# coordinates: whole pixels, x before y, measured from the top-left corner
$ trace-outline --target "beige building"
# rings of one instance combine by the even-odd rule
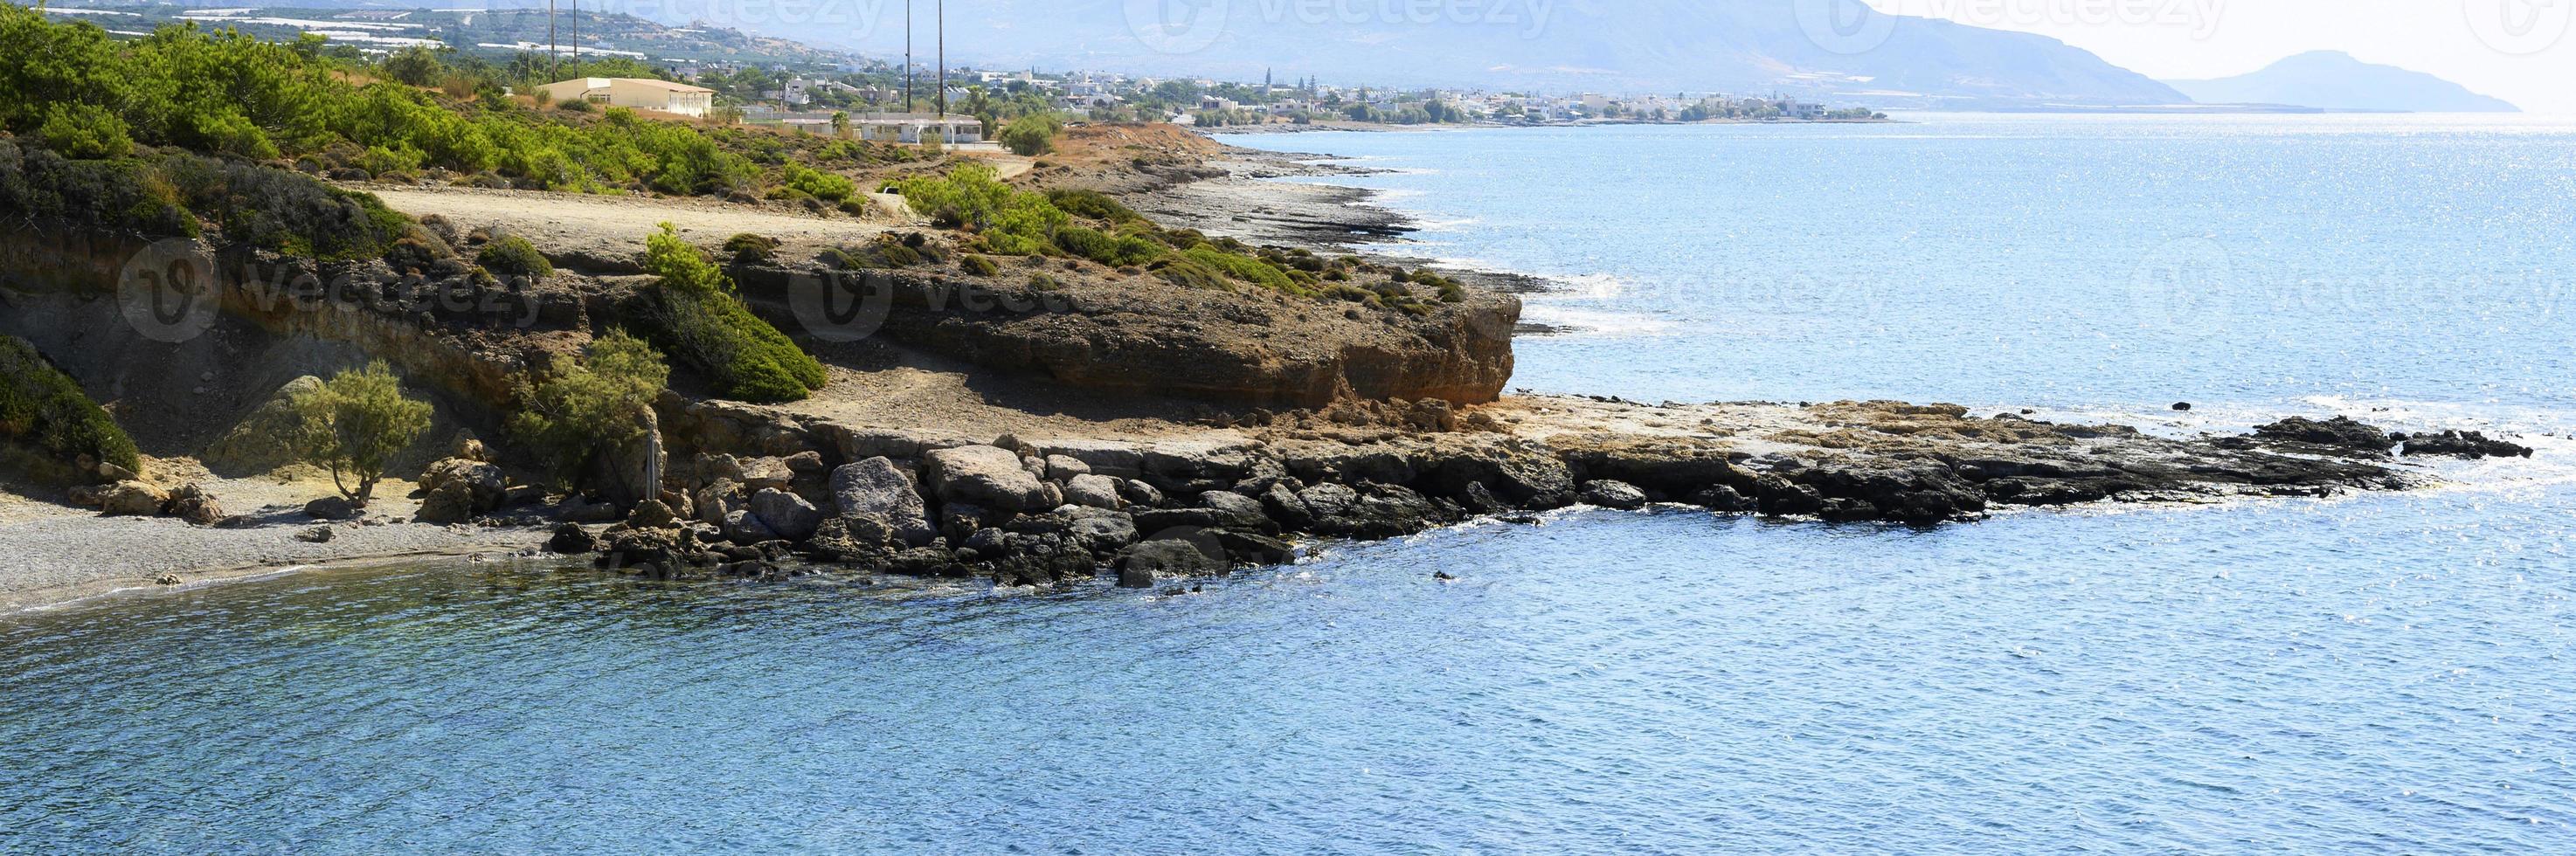
[[[579,99],[601,105],[663,112],[692,117],[705,117],[712,108],[713,89],[653,79],[625,78],[578,78],[537,87],[557,102]]]
[[[974,144],[983,141],[983,125],[977,117],[955,114],[862,114],[851,117],[851,126],[857,136],[867,141],[915,144],[932,141],[953,145]]]

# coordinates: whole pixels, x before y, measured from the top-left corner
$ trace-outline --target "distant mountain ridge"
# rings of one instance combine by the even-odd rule
[[[2169,87],[2051,38],[1875,12],[1855,0],[1728,0],[1724,2],[1650,3],[1604,0],[1489,0],[1460,7],[1481,10],[1476,16],[1427,22],[1329,19],[1300,13],[1300,0],[994,0],[950,8],[950,55],[1008,68],[1029,65],[1259,80],[1268,72],[1283,81],[1313,74],[1330,83],[1563,91],[1780,93],[1891,106],[2075,105],[2108,106],[2188,103],[2187,98]],[[1223,25],[1186,28],[1184,38],[1140,37],[1129,16],[1139,6],[1180,14],[1223,14]],[[876,51],[899,45],[900,24],[856,47]],[[1821,10],[1841,14],[1839,24],[1814,18]]]
[[[2436,76],[2387,65],[2367,63],[2339,51],[2316,51],[2286,58],[2263,69],[2245,75],[2212,80],[2167,81],[2174,88],[2204,104],[2281,104],[2335,110],[2418,112],[2521,112],[2509,102],[2479,94]]]

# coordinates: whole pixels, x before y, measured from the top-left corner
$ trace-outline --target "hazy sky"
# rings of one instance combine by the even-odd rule
[[[2313,50],[2343,50],[2362,60],[2428,72],[2513,103],[2530,112],[2576,113],[2576,6],[2576,0],[1866,0],[1879,11],[1955,20],[1974,25],[2044,34],[2091,51],[2109,61],[2159,79],[2224,77],[2253,70],[2290,55]]]

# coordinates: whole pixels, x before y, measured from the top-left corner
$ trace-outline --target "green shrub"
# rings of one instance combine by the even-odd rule
[[[621,331],[612,331],[589,344],[585,360],[547,378],[522,396],[526,408],[511,419],[511,432],[545,465],[561,487],[578,491],[596,456],[624,446],[643,435],[652,403],[667,385],[669,371],[661,354],[645,342]]]
[[[732,293],[731,282],[705,254],[680,239],[671,225],[665,223],[659,233],[649,236],[645,269],[662,279],[657,287],[639,294],[630,312],[663,351],[707,377],[722,395],[741,401],[772,403],[802,400],[827,382],[824,367],[773,326],[756,316]]]
[[[858,194],[858,189],[852,180],[841,175],[819,171],[791,164],[785,170],[785,185],[813,197],[837,203],[845,201]]]
[[[1063,129],[1063,123],[1051,113],[1031,113],[1014,120],[1004,127],[996,140],[1015,155],[1032,156],[1052,152],[1054,139]]]
[[[0,437],[25,446],[43,458],[53,478],[72,471],[71,465],[83,456],[140,473],[141,467],[137,446],[120,426],[70,378],[50,363],[27,341],[13,336],[0,336]],[[94,471],[70,476],[83,482],[97,478]]]
[[[497,275],[541,279],[551,276],[554,270],[545,256],[526,240],[514,235],[505,235],[487,242],[478,253],[477,264]]]
[[[296,446],[300,460],[330,469],[336,487],[351,501],[364,508],[393,457],[409,447],[430,425],[432,409],[428,403],[403,396],[399,379],[382,360],[363,369],[341,372],[317,388],[291,399],[302,426]]]
[[[998,173],[990,166],[977,161],[956,166],[946,177],[926,176],[907,179],[897,184],[897,191],[915,211],[946,227],[988,228],[1015,194],[1014,190],[1000,181]]]
[[[966,255],[961,258],[960,263],[961,268],[967,273],[978,276],[992,276],[1000,274],[1000,267],[990,259],[980,255]]]
[[[1069,225],[1059,229],[1055,236],[1056,245],[1067,253],[1114,267],[1122,267],[1146,264],[1164,254],[1165,250],[1159,243],[1137,235],[1111,236],[1083,226]]]
[[[1088,189],[1056,189],[1047,192],[1047,199],[1058,208],[1074,216],[1107,221],[1114,224],[1143,222],[1146,218],[1102,192]]]
[[[44,145],[70,158],[89,159],[120,158],[131,152],[133,145],[128,126],[122,118],[107,109],[91,104],[52,105],[36,136]]]
[[[1203,245],[1183,251],[1182,255],[1197,263],[1221,272],[1227,276],[1277,291],[1304,295],[1310,293],[1299,286],[1278,268],[1253,257],[1223,251],[1211,245]]]
[[[775,252],[782,243],[776,239],[749,233],[739,233],[728,239],[723,246],[723,250],[732,257],[734,263],[738,265],[749,265],[766,263],[775,259]]]

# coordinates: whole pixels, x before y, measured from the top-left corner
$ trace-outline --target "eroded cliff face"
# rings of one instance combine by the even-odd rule
[[[490,432],[510,408],[528,375],[578,350],[589,334],[581,303],[563,289],[531,284],[517,286],[397,272],[384,262],[323,263],[249,250],[216,251],[187,241],[150,242],[120,236],[20,229],[0,236],[0,332],[25,337],[76,379],[158,454],[189,453],[212,441],[294,379],[384,360],[439,403],[442,423]]]
[[[1096,278],[1050,277],[1051,289],[1032,286],[1032,271],[1007,266],[998,275],[976,276],[951,270],[842,272],[810,266],[736,268],[744,296],[784,331],[831,341],[873,335],[998,371],[1035,375],[1103,394],[1186,398],[1247,407],[1320,408],[1345,399],[1440,399],[1469,405],[1497,400],[1513,369],[1511,334],[1519,321],[1520,302],[1507,294],[1469,293],[1461,302],[1438,304],[1422,315],[1258,291],[1218,292],[1180,288],[1147,274]]]

